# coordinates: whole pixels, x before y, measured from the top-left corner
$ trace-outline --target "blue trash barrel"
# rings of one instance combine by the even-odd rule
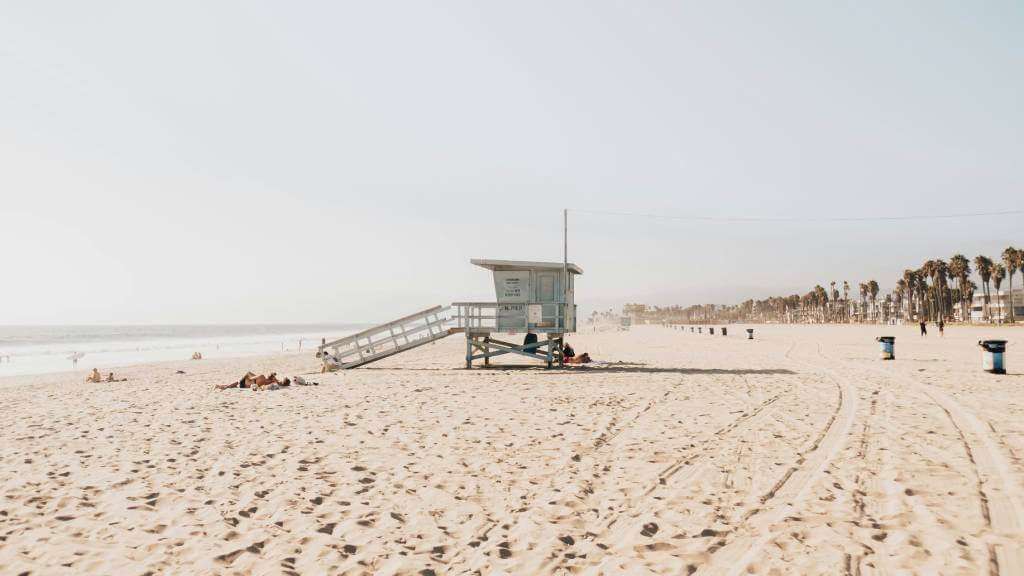
[[[988,372],[995,374],[1006,374],[1005,369],[1004,356],[1007,340],[983,340],[978,343],[983,350],[982,358],[983,369]]]
[[[748,335],[747,339],[753,339],[753,337],[754,329],[748,328],[746,331]]]
[[[884,360],[890,360],[894,359],[894,345],[895,337],[889,336],[882,336],[875,339],[880,343],[880,358]]]

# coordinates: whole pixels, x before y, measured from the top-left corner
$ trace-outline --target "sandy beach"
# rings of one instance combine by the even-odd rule
[[[86,371],[0,380],[0,574],[70,574],[96,573],[341,574],[743,574],[1024,573],[1024,352],[1016,345],[1021,329],[949,326],[946,337],[919,338],[914,327],[840,326],[757,326],[753,342],[735,325],[726,337],[641,325],[629,331],[584,332],[569,339],[577,350],[611,364],[560,371],[518,366],[463,370],[464,340],[458,335],[363,368],[311,378],[321,385],[266,392],[212,389],[250,370],[291,375],[316,373],[320,366],[311,353],[153,364],[123,369],[127,383],[82,384]],[[1009,338],[1007,376],[982,373],[978,338]],[[875,335],[896,335],[896,361],[880,362]]]

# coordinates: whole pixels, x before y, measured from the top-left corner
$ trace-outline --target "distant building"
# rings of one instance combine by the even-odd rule
[[[983,322],[990,321],[1000,323],[1009,322],[1011,318],[1010,304],[1011,300],[1011,293],[1007,290],[994,291],[989,295],[990,299],[988,306],[988,318],[985,312],[985,298],[980,290],[975,292],[971,304],[970,317],[972,322]],[[1018,321],[1024,321],[1024,289],[1014,289],[1012,293],[1013,309],[1013,317]]]

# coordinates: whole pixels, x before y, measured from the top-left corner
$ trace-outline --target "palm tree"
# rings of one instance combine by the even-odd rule
[[[982,281],[982,288],[984,299],[984,317],[991,321],[991,317],[989,311],[990,295],[988,286],[991,278],[992,266],[992,261],[987,256],[979,255],[974,258],[975,267]]]
[[[905,317],[903,317],[903,304],[907,289],[907,285],[906,280],[902,279],[897,280],[896,286],[895,293],[897,297],[897,308],[900,312],[901,316],[900,320],[905,320]]]
[[[843,280],[843,296],[844,316],[847,321],[848,319],[849,312],[848,295],[850,287],[848,281]]]
[[[969,301],[965,300],[970,273],[971,273],[969,260],[961,254],[957,254],[950,258],[949,269],[950,276],[957,279],[959,288],[961,317],[961,321],[970,321]]]
[[[914,314],[914,310],[913,306],[917,287],[916,284],[916,280],[914,271],[910,269],[905,269],[903,273],[903,281],[905,282],[908,295],[907,318],[908,320],[912,318]]]
[[[921,272],[923,276],[932,282],[931,286],[930,295],[931,306],[929,308],[928,318],[932,319],[933,312],[937,311],[937,285],[936,278],[938,262],[934,260],[928,260],[921,266]]]
[[[814,295],[816,304],[819,310],[819,317],[821,322],[824,323],[825,319],[824,312],[829,299],[824,288],[817,284],[814,289]]]
[[[932,309],[929,314],[934,313],[934,319],[937,321],[944,317],[944,293],[943,288],[945,284],[948,268],[945,262],[940,259],[935,260],[928,260],[922,267],[922,271],[931,282],[931,293]]]
[[[867,305],[866,301],[869,290],[868,289],[868,285],[865,283],[859,283],[859,292],[861,300],[861,311],[860,315],[859,320],[862,324],[866,318],[866,311]]]
[[[872,306],[872,310],[874,311],[875,320],[877,321],[877,295],[879,291],[879,287],[878,283],[874,280],[870,280],[868,283],[868,291],[871,297]]]
[[[1015,324],[1014,298],[1013,295],[1013,278],[1015,274],[1020,267],[1021,263],[1021,252],[1012,246],[1005,249],[1002,254],[1002,259],[1005,266],[1009,281],[1010,305],[1010,322]]]
[[[946,305],[946,293],[948,274],[948,267],[945,261],[941,259],[935,260],[934,278],[933,282],[938,292],[938,298],[939,304],[938,313],[940,319],[944,319],[947,315],[948,311]]]
[[[830,281],[829,299],[830,297],[830,321],[835,321],[835,314],[837,299],[837,293],[835,289],[836,281]]]
[[[930,318],[931,308],[927,306],[928,300],[929,287],[927,281],[928,277],[921,268],[914,271],[916,282],[920,312],[922,313],[919,317],[919,319],[925,319]]]
[[[1003,264],[997,263],[992,266],[991,278],[996,290],[997,305],[999,309],[999,323],[1003,323],[1002,300],[1000,293],[1000,289],[1001,283],[1004,278],[1006,273],[1006,269]]]

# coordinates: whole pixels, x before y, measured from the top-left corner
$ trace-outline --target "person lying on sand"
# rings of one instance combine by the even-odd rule
[[[94,368],[91,374],[87,377],[86,382],[100,383],[102,380],[101,374],[98,371],[98,369]]]
[[[115,377],[113,372],[110,372],[107,377],[104,381],[107,382],[120,382],[127,381],[127,378],[117,379]]]
[[[276,376],[276,373],[272,373],[268,376],[260,375],[253,380],[252,386],[253,390],[258,391],[268,388],[275,384],[279,383]]]
[[[281,381],[277,380],[276,374],[272,374],[263,384],[254,385],[254,391],[262,391],[267,389],[272,390],[276,390],[283,387],[287,387],[291,385],[291,381],[288,377]]]
[[[585,364],[593,362],[588,353],[584,352],[582,355],[576,356],[568,357],[564,359],[564,363],[569,364]]]
[[[266,390],[264,389],[276,390],[282,387],[289,387],[291,384],[291,380],[286,377],[283,381],[277,379],[276,373],[271,373],[271,375],[261,382],[258,376],[254,385],[254,390],[259,391]]]
[[[563,362],[567,364],[584,364],[592,362],[592,361],[588,353],[584,353],[577,357],[574,350],[568,342],[565,342],[562,347],[562,354]]]
[[[247,372],[239,381],[224,385],[218,385],[215,387],[219,390],[231,388],[249,388],[255,391],[260,391],[266,389],[276,389],[280,387],[286,387],[291,385],[291,380],[287,378],[283,381],[278,381],[276,372],[266,376],[262,374],[258,376],[251,372]]]

